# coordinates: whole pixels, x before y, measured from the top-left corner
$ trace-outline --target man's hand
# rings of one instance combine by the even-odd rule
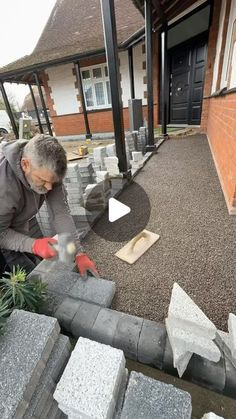
[[[54,240],[56,239],[49,237],[45,237],[47,238],[37,239],[35,240],[32,246],[32,250],[34,254],[41,257],[45,259],[48,259],[53,257],[57,255],[57,254],[56,250],[50,245],[57,244],[57,240]]]
[[[75,259],[78,270],[82,278],[86,278],[87,276],[87,272],[91,271],[90,272],[95,276],[98,276],[98,272],[95,265],[93,261],[89,259],[89,258],[85,253],[81,253],[77,255],[76,255]]]

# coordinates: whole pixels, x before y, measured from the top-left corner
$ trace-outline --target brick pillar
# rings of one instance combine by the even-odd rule
[[[51,96],[52,91],[48,84],[49,79],[48,75],[44,70],[43,73],[40,74],[40,78],[42,79],[46,98],[46,105],[48,108],[50,112],[50,116],[52,117],[57,116],[57,114],[54,108],[54,101],[52,97]]]
[[[217,40],[219,27],[219,21],[221,6],[221,0],[215,0],[213,7],[213,12],[211,25],[209,29],[208,48],[208,54],[205,73],[204,90],[203,97],[211,96],[211,91],[213,75],[214,66]],[[209,99],[203,99],[202,109],[201,124],[201,130],[205,132],[207,128],[207,124],[209,105]]]

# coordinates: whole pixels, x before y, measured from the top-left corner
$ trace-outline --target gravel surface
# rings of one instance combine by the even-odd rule
[[[150,159],[135,180],[148,194],[151,204],[151,215],[146,228],[160,235],[160,240],[132,266],[118,259],[114,254],[126,243],[106,241],[92,231],[85,239],[85,248],[97,265],[101,277],[110,279],[116,282],[117,290],[113,303],[114,309],[162,322],[167,314],[172,286],[175,281],[188,293],[218,328],[226,330],[227,326],[228,312],[236,313],[236,218],[229,215],[205,135],[196,135],[178,141],[174,140],[166,141],[160,148],[158,153]],[[127,189],[134,202],[138,197],[132,192],[136,189],[132,185]],[[103,230],[103,217],[99,222],[99,230]]]

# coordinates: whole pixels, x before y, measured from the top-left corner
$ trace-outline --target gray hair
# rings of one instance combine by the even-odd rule
[[[38,134],[28,141],[24,148],[23,155],[22,157],[27,157],[35,168],[39,168],[44,167],[50,170],[57,175],[58,178],[62,179],[65,175],[67,168],[67,161],[66,154],[64,149],[55,137],[53,137],[41,134]]]

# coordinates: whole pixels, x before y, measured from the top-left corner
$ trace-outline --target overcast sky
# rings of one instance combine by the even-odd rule
[[[0,67],[31,53],[35,46],[47,21],[56,0],[1,0],[1,13],[0,36]],[[25,96],[28,92],[28,88],[10,84],[8,88],[12,91],[20,105],[22,104]]]

